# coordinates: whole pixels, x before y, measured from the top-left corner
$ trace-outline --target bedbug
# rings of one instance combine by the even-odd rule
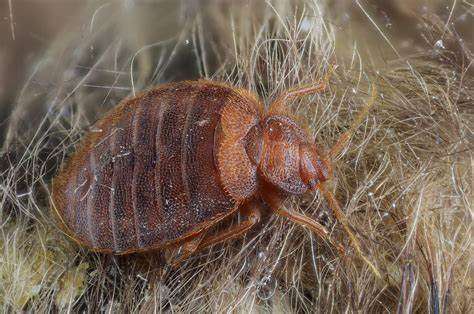
[[[352,243],[360,253],[359,245],[334,197],[322,184],[331,176],[330,161],[342,148],[365,116],[375,97],[375,87],[372,99],[358,115],[349,130],[344,133],[326,156],[320,153],[309,133],[297,124],[285,108],[287,102],[302,96],[320,92],[325,89],[325,83],[286,91],[275,100],[266,112],[261,101],[251,92],[222,83],[204,80],[165,84],[124,101],[99,120],[53,181],[52,194],[53,207],[68,235],[81,244],[99,252],[118,254],[125,254],[181,246],[184,250],[182,258],[209,246],[242,235],[259,221],[261,211],[269,209],[274,213],[307,227],[323,238],[328,238],[328,231],[315,220],[303,214],[281,208],[282,199],[289,195],[299,195],[315,189],[322,190],[335,214],[350,236]],[[225,218],[238,212],[245,217],[242,222],[216,234],[208,233],[209,229]]]

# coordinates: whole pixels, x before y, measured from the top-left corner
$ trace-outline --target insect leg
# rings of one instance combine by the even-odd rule
[[[308,95],[319,93],[325,90],[329,82],[329,78],[334,71],[335,67],[331,65],[324,78],[318,83],[307,86],[301,86],[287,91],[278,96],[273,102],[270,107],[269,112],[271,114],[275,114],[280,113],[286,111],[285,106],[287,101]]]
[[[322,239],[332,244],[339,252],[342,256],[345,252],[343,247],[340,243],[336,243],[330,238],[328,230],[322,225],[315,220],[309,217],[292,210],[284,209],[279,209],[275,211],[279,216],[285,217],[294,222],[300,225],[302,225],[308,228]]]
[[[326,85],[326,80],[318,84],[310,86],[303,87],[299,87],[295,89],[291,89],[278,96],[275,101],[271,105],[269,111],[270,114],[274,114],[284,112],[286,111],[286,102],[293,99],[321,92],[326,89],[327,83]]]
[[[210,235],[206,235],[206,231],[203,231],[202,234],[190,241],[184,244],[182,248],[185,251],[179,256],[177,260],[172,263],[172,267],[176,268],[179,264],[190,256],[208,247],[224,241],[239,237],[244,234],[259,221],[261,216],[260,209],[257,204],[251,204],[242,208],[241,212],[246,218],[246,220],[219,233]]]
[[[181,250],[183,251],[172,264],[171,264],[173,268],[177,268],[180,264],[190,256],[194,254],[202,241],[206,233],[206,230],[203,230],[198,236],[186,242],[181,246]]]
[[[280,208],[280,202],[277,197],[279,196],[267,194],[265,198],[265,202],[271,207],[272,211],[279,215],[288,219],[299,225],[304,226],[308,228],[322,239],[330,243],[338,250],[341,255],[345,255],[345,251],[343,247],[340,243],[336,243],[331,239],[328,231],[325,227],[315,220],[309,217],[292,210],[284,209]]]
[[[377,90],[374,84],[372,84],[372,91],[370,99],[357,115],[347,131],[342,134],[338,139],[331,149],[328,155],[329,159],[333,159],[346,145],[349,140],[358,127],[367,116],[377,97]]]
[[[196,251],[197,251],[224,241],[238,237],[244,234],[253,226],[260,221],[261,215],[259,206],[255,203],[251,203],[243,208],[240,212],[247,218],[237,225],[233,226],[228,229],[221,232],[217,234],[206,236],[199,245]]]

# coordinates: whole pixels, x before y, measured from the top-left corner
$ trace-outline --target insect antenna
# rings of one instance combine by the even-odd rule
[[[348,130],[341,135],[333,146],[328,154],[329,159],[334,159],[341,151],[343,149],[358,127],[367,116],[371,108],[374,104],[377,97],[377,88],[373,83],[371,87],[372,91],[371,96],[367,103],[357,115]]]
[[[361,247],[360,242],[354,234],[351,229],[348,222],[347,218],[341,209],[338,202],[334,196],[333,193],[328,190],[324,184],[322,184],[318,187],[323,194],[327,201],[329,206],[333,212],[337,220],[342,224],[344,229],[348,235],[350,239],[352,245],[356,250],[358,255],[369,267],[374,274],[379,278],[381,278],[380,272],[378,270],[368,258],[363,254]]]

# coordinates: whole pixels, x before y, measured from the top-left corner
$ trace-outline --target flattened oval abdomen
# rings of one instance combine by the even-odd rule
[[[150,91],[140,96],[125,102],[114,109],[104,118],[99,120],[53,183],[53,197],[54,207],[71,235],[81,243],[97,250],[118,253],[123,253],[151,249],[179,239],[206,223],[229,213],[235,208],[235,202],[223,191],[214,159],[214,133],[220,121],[220,110],[235,93],[229,87],[202,81],[170,84]]]

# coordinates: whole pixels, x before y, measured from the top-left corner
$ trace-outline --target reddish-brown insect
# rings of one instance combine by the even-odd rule
[[[182,245],[185,251],[183,258],[203,248],[243,234],[258,222],[264,203],[275,213],[310,228],[321,237],[327,238],[328,231],[316,221],[302,214],[280,208],[282,197],[291,194],[301,194],[318,188],[322,190],[337,218],[349,233],[353,244],[360,253],[359,244],[348,228],[345,218],[332,194],[322,186],[331,173],[328,161],[319,154],[313,140],[291,117],[284,108],[285,101],[324,90],[325,84],[288,91],[276,99],[266,113],[261,102],[250,92],[221,83],[201,80],[174,83],[161,86],[123,102],[99,121],[53,182],[53,205],[68,233],[79,243],[97,251],[118,254],[146,251],[159,248]],[[238,212],[248,219],[219,234],[206,234],[219,220]],[[366,105],[348,132],[344,133],[326,158],[332,158],[337,154],[366,114],[370,105]]]

